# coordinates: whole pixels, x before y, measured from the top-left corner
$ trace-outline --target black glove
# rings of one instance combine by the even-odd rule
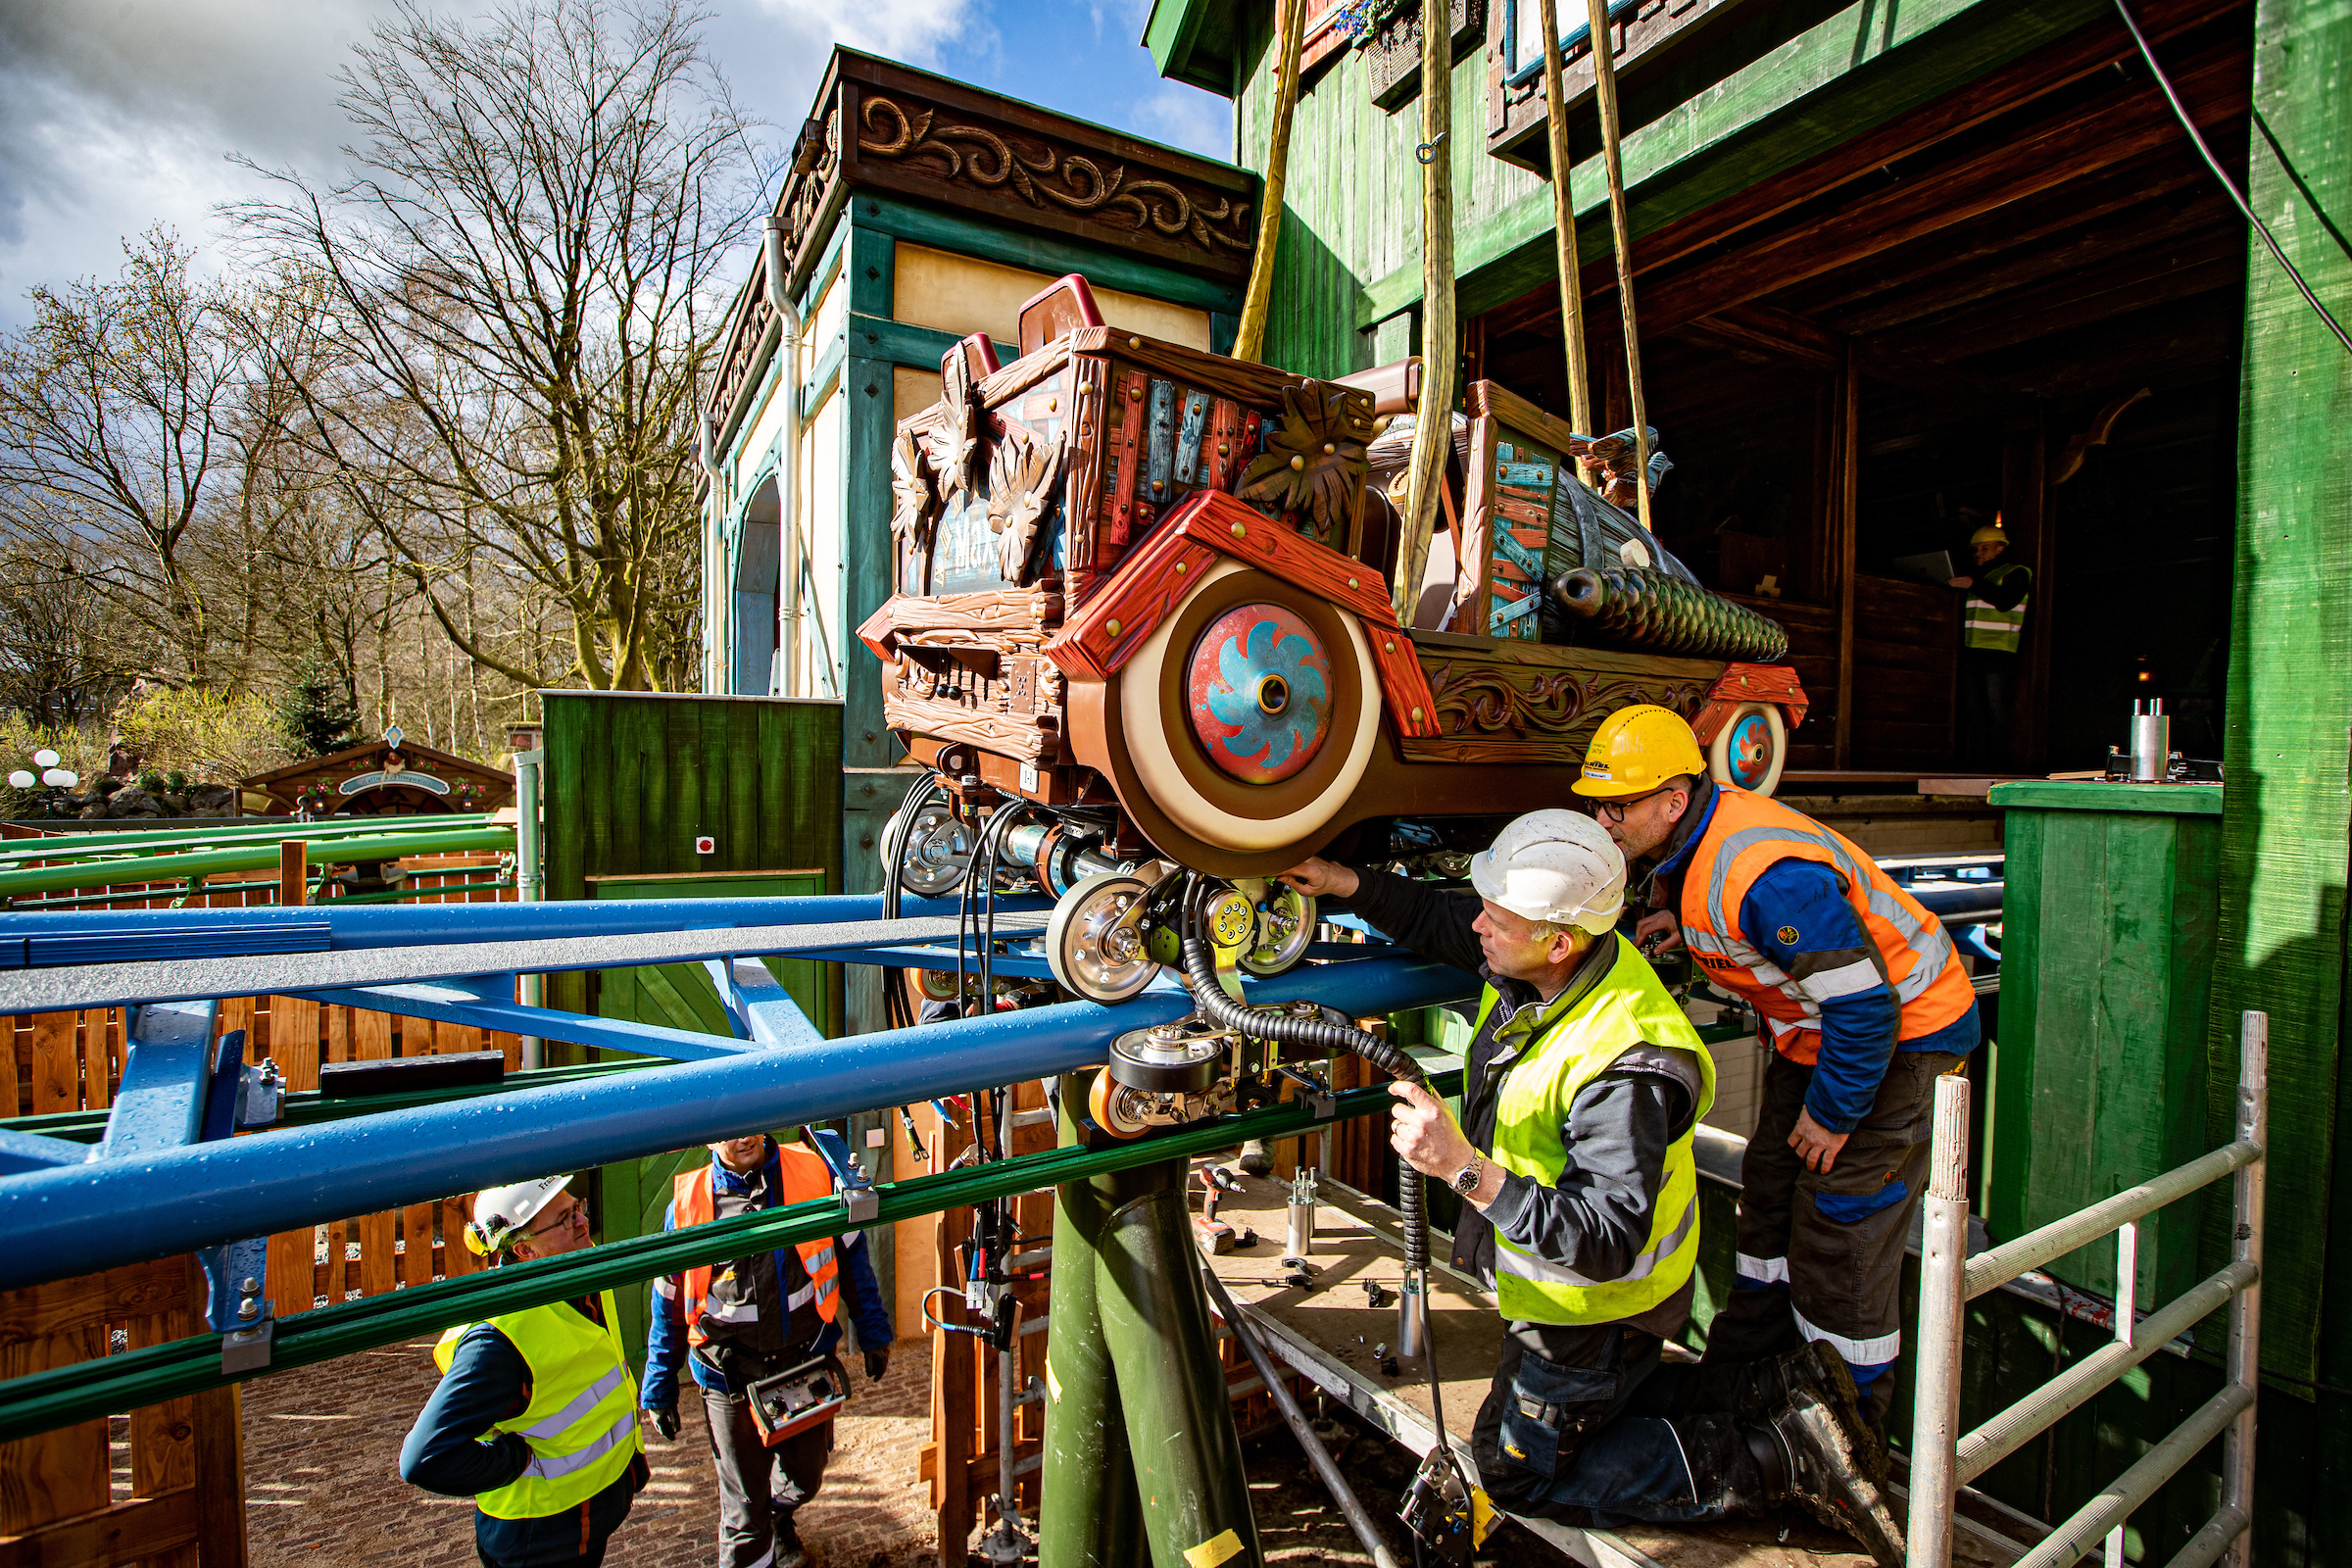
[[[657,1430],[663,1441],[675,1441],[681,1428],[676,1405],[672,1405],[653,1407],[648,1411]]]
[[[863,1361],[869,1381],[879,1381],[886,1373],[889,1360],[889,1348],[885,1347],[880,1348],[871,1348],[863,1350]]]

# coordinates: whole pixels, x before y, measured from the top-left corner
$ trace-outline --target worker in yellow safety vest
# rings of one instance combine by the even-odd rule
[[[1688,722],[1667,709],[1644,704],[1613,712],[1593,734],[1576,792],[1592,800],[1606,830],[1648,880],[1639,937],[1654,951],[1684,943],[1708,984],[1758,1012],[1769,1058],[1759,1120],[1742,1155],[1734,1293],[1708,1328],[1707,1375],[1685,1390],[1692,1403],[1753,1401],[1747,1364],[1810,1341],[1834,1348],[1865,1394],[1865,1414],[1882,1434],[1900,1347],[1900,1264],[1926,1180],[1935,1083],[1980,1043],[1974,986],[1940,923],[1849,840],[1790,808],[1713,780]]]
[[[474,1497],[476,1553],[486,1568],[594,1568],[649,1476],[636,1422],[636,1389],[621,1343],[612,1295],[608,1290],[449,1328],[433,1351],[443,1377],[403,1445],[399,1469],[404,1480],[438,1494]],[[565,1190],[570,1177],[560,1176],[487,1190],[477,1195],[463,1243],[479,1256],[510,1255],[526,1262],[589,1246],[587,1207]]]
[[[1965,592],[1958,662],[1959,733],[1960,763],[1965,767],[2000,770],[2009,766],[2010,737],[2017,668],[2027,612],[2034,580],[2032,568],[2007,557],[2011,540],[1997,520],[1973,531],[1970,542],[1976,564],[1975,572],[1949,578],[1949,586]]]
[[[1714,1100],[1714,1066],[1691,1024],[1640,953],[1614,929],[1624,906],[1625,861],[1608,836],[1590,816],[1554,808],[1517,818],[1470,865],[1475,901],[1371,868],[1311,859],[1283,875],[1288,885],[1347,906],[1393,939],[1483,980],[1459,1114],[1416,1085],[1395,1084],[1392,1145],[1415,1170],[1447,1183],[1463,1200],[1451,1261],[1492,1288],[1505,1324],[1501,1354],[1472,1437],[1483,1487],[1506,1510],[1605,1527],[1636,1521],[1683,1523],[1759,1514],[1792,1501],[1853,1535],[1889,1568],[1901,1561],[1901,1538],[1875,1484],[1884,1476],[1841,1362],[1805,1347],[1774,1363],[1781,1396],[1756,1413],[1671,1413],[1671,1380],[1658,1382],[1663,1343],[1684,1333],[1693,1302],[1699,1204],[1693,1130]]]

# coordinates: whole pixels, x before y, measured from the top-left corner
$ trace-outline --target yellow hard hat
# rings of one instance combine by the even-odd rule
[[[1996,523],[1981,526],[1972,533],[1969,542],[1972,546],[1988,543],[2009,544],[2009,537],[2001,526]]]
[[[1678,775],[1703,776],[1708,766],[1690,725],[1671,710],[1655,705],[1635,705],[1617,710],[1602,721],[1588,747],[1582,777],[1571,787],[1579,795],[1608,800],[1648,794]]]

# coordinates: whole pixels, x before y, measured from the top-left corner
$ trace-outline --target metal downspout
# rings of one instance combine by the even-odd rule
[[[780,336],[776,349],[779,389],[785,410],[778,472],[780,545],[776,604],[776,660],[770,678],[770,695],[798,695],[802,682],[798,594],[802,548],[798,501],[798,472],[802,439],[800,351],[803,321],[791,297],[783,220],[771,214],[765,220],[763,250],[767,298],[775,311]]]
[[[732,574],[725,558],[723,516],[725,502],[722,473],[716,451],[719,418],[706,412],[697,452],[708,480],[708,503],[705,519],[705,592],[706,647],[705,690],[711,693],[724,693],[729,688]]]

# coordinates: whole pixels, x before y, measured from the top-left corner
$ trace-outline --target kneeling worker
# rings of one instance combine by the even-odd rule
[[[612,1295],[609,1292],[522,1309],[447,1330],[433,1352],[444,1376],[404,1443],[399,1465],[403,1479],[434,1494],[474,1497],[476,1553],[486,1568],[595,1568],[649,1475],[635,1417],[636,1393],[620,1339]],[[564,1191],[570,1178],[563,1176],[483,1191],[476,1198],[464,1245],[482,1256],[507,1251],[524,1262],[589,1246],[586,1206]]]
[[[1684,941],[1710,983],[1753,1007],[1764,1020],[1771,1048],[1759,1122],[1742,1157],[1734,1292],[1708,1330],[1707,1373],[1690,1391],[1736,1409],[1754,1396],[1749,1366],[1809,1341],[1834,1348],[1866,1395],[1866,1415],[1877,1428],[1891,1401],[1900,1344],[1900,1267],[1927,1175],[1935,1083],[1980,1043],[1974,987],[1941,924],[1848,839],[1781,803],[1712,782],[1690,725],[1664,707],[1635,706],[1613,712],[1595,731],[1576,792],[1592,799],[1609,833],[1631,861],[1651,865],[1642,940]]]
[[[654,1281],[643,1401],[650,1421],[664,1440],[678,1435],[678,1367],[685,1361],[702,1396],[720,1493],[719,1568],[794,1568],[806,1561],[794,1514],[818,1493],[835,1434],[830,1418],[768,1447],[753,1417],[747,1391],[752,1384],[830,1353],[844,1336],[835,1316],[844,1285],[847,1290],[869,1381],[884,1376],[894,1334],[861,1233],[855,1230]],[[664,1231],[833,1195],[833,1173],[819,1153],[755,1133],[709,1145],[710,1161],[675,1176]],[[846,1162],[847,1150],[835,1141],[835,1154]]]
[[[1454,1235],[1453,1263],[1493,1287],[1506,1326],[1501,1356],[1472,1437],[1484,1487],[1506,1509],[1603,1527],[1632,1521],[1693,1522],[1763,1513],[1791,1500],[1858,1539],[1888,1568],[1902,1561],[1900,1536],[1868,1473],[1881,1459],[1863,1428],[1841,1364],[1805,1349],[1780,1369],[1784,1396],[1748,1420],[1720,1412],[1669,1420],[1674,1379],[1656,1379],[1664,1341],[1684,1331],[1693,1298],[1699,1210],[1691,1130],[1713,1102],[1714,1066],[1690,1024],[1635,948],[1613,932],[1624,903],[1624,860],[1602,828],[1583,814],[1553,808],[1519,817],[1470,866],[1478,903],[1377,871],[1310,859],[1282,878],[1303,892],[1344,899],[1368,922],[1425,956],[1482,976],[1486,985],[1467,1060],[1462,1124],[1425,1091],[1396,1084],[1393,1144],[1415,1169],[1450,1184],[1466,1202]]]

